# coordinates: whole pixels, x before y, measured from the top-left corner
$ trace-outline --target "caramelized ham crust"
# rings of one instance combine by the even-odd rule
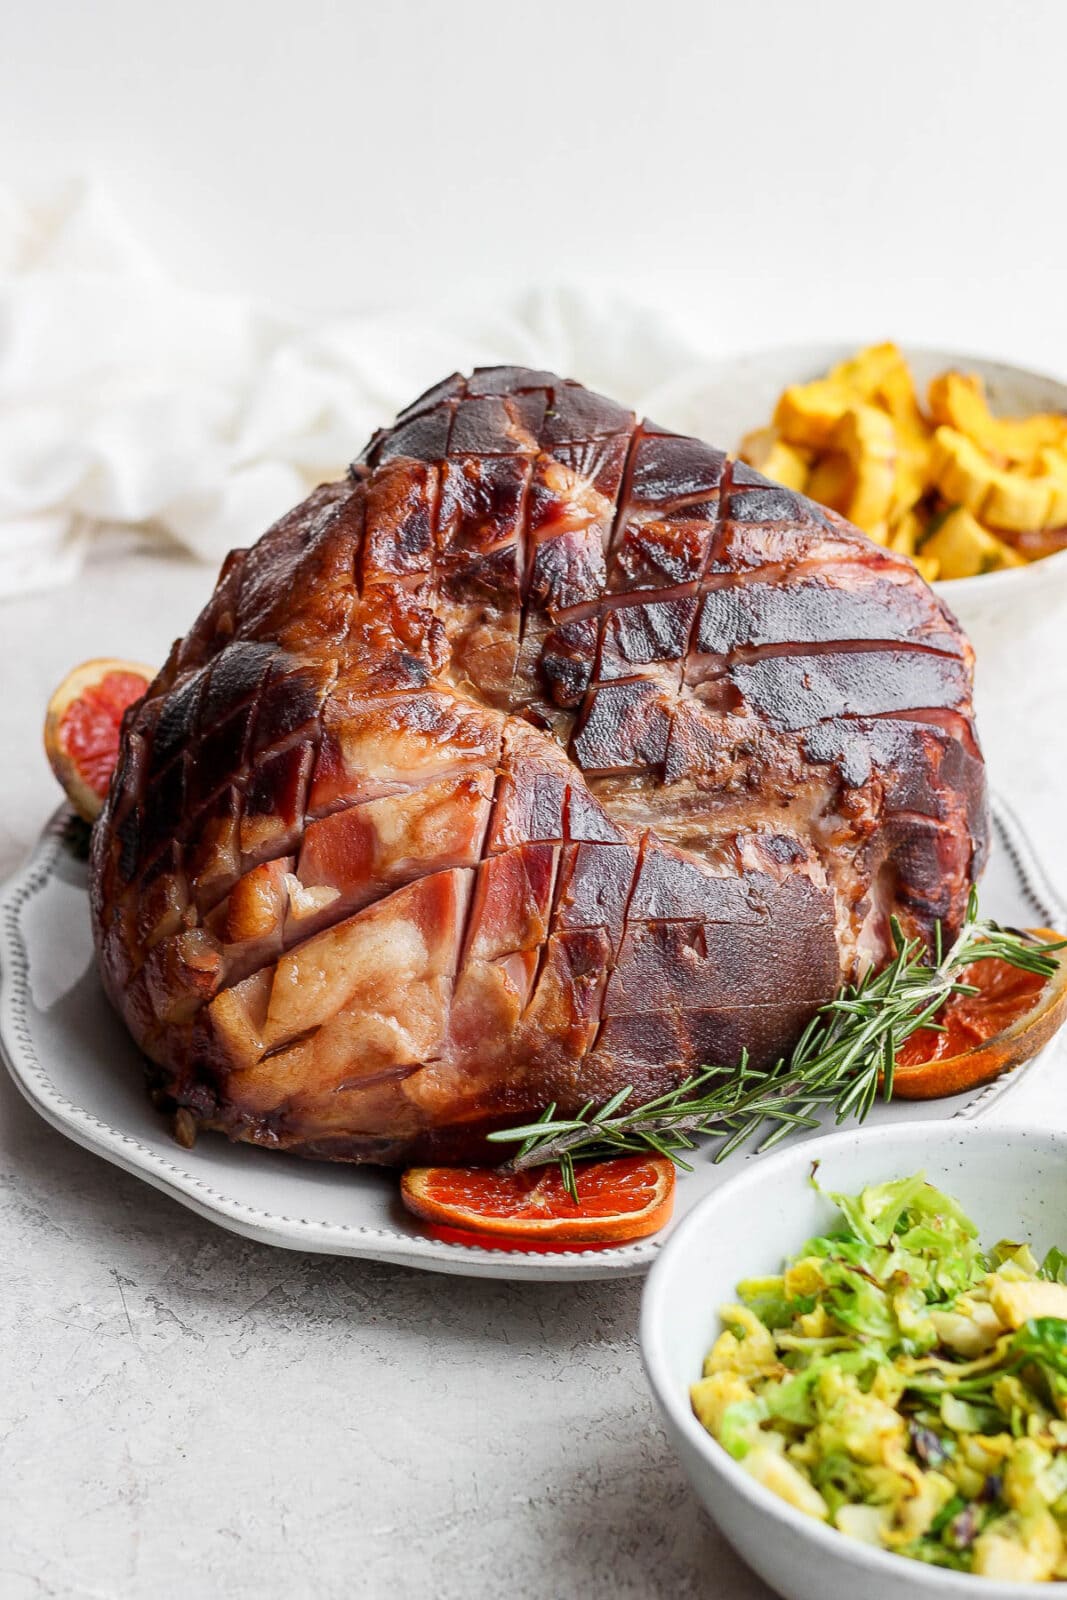
[[[236,1138],[327,1159],[389,1162],[484,1155],[483,1132],[557,1102],[563,1113],[633,1083],[639,1097],[665,1090],[702,1063],[774,1060],[845,977],[890,953],[890,915],[920,935],[957,927],[987,846],[984,770],[971,719],[971,651],[952,616],[905,561],[874,545],[846,523],[695,439],[679,437],[551,373],[499,367],[445,380],[374,438],[346,481],[325,486],[224,567],[210,602],[126,723],[110,798],[93,836],[92,889],[95,934],[105,986],[149,1060],[160,1101]]]

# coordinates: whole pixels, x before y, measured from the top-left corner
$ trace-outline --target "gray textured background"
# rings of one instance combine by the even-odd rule
[[[0,1301],[5,1357],[2,1464],[8,1533],[0,1559],[3,1595],[149,1596],[169,1600],[209,1593],[228,1597],[421,1593],[456,1600],[475,1595],[686,1595],[706,1592],[705,1573],[732,1574],[727,1593],[760,1593],[697,1511],[653,1418],[633,1342],[640,1283],[523,1286],[418,1275],[403,1269],[278,1251],[226,1234],[72,1145],[37,1119],[6,1080],[0,1086],[3,1127],[5,1291]]]

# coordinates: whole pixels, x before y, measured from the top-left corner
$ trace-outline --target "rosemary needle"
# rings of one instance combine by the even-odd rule
[[[714,1159],[723,1160],[767,1124],[762,1151],[797,1129],[817,1126],[820,1110],[831,1109],[836,1122],[867,1117],[881,1090],[884,1100],[891,1098],[896,1057],[903,1042],[921,1027],[935,1025],[936,1014],[951,995],[977,992],[958,978],[959,970],[980,959],[994,958],[1047,979],[1057,970],[1051,952],[1062,948],[978,917],[977,894],[972,890],[960,935],[945,953],[938,927],[932,963],[924,941],[906,938],[893,918],[894,957],[881,972],[870,972],[819,1009],[788,1056],[766,1069],[753,1069],[745,1053],[736,1064],[707,1066],[665,1094],[634,1106],[632,1086],[623,1088],[601,1107],[588,1102],[573,1118],[558,1118],[556,1103],[546,1107],[536,1122],[488,1134],[489,1141],[520,1146],[503,1168],[512,1173],[551,1163],[559,1166],[567,1190],[577,1199],[576,1161],[636,1153],[660,1153],[690,1171],[686,1155],[703,1135],[722,1139]]]

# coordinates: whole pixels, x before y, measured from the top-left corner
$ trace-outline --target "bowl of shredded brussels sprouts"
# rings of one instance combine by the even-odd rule
[[[649,1378],[690,1480],[721,1529],[760,1575],[791,1600],[977,1594],[993,1599],[1032,1593],[1034,1583],[1067,1581],[1067,1135],[945,1121],[835,1135],[753,1162],[705,1201],[669,1240],[646,1286],[641,1340]]]

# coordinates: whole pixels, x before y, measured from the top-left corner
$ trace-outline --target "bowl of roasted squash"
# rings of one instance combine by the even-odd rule
[[[656,397],[658,406],[684,412],[686,425],[722,440],[762,473],[839,512],[888,549],[909,557],[972,631],[1018,624],[1018,612],[1067,604],[1067,383],[1020,367],[945,350],[909,348],[886,342],[861,348],[833,345],[778,348],[735,357],[686,377],[675,392]]]

